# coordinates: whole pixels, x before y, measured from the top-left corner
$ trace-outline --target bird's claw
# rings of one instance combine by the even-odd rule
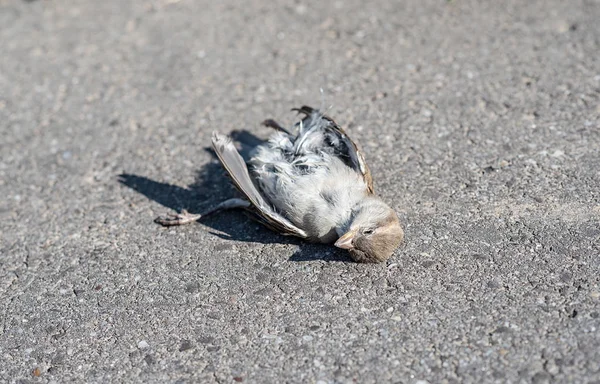
[[[153,220],[157,223],[167,227],[170,226],[174,226],[181,225],[189,223],[196,221],[203,216],[199,214],[190,214],[187,210],[183,210],[179,213],[175,214],[169,213],[165,216],[160,216]]]

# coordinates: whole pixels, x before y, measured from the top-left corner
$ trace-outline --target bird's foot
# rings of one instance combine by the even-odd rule
[[[279,123],[272,119],[266,119],[268,120],[264,120],[262,123],[264,126],[272,128],[285,133],[290,134],[290,132],[285,128],[279,124]]]
[[[176,226],[194,222],[200,219],[203,216],[200,214],[190,214],[187,210],[183,210],[179,213],[175,214],[168,213],[167,216],[159,216],[153,221],[164,226]]]

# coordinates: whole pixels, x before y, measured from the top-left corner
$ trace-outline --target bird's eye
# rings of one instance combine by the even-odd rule
[[[372,229],[365,229],[363,232],[363,234],[368,235],[372,234],[375,231]]]

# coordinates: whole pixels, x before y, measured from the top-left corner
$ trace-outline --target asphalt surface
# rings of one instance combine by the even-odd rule
[[[0,1],[0,382],[19,383],[115,382],[178,383],[600,383],[600,2],[594,0],[480,1],[361,1],[313,2],[153,0],[144,2],[81,0]],[[240,140],[263,138],[270,132],[259,123],[269,117],[290,125],[298,119],[289,109],[304,104],[330,107],[329,112],[363,148],[374,175],[377,192],[396,209],[406,229],[406,242],[385,265],[357,265],[334,247],[307,244],[271,233],[240,212],[228,212],[185,227],[165,229],[152,222],[156,216],[185,208],[196,212],[236,194],[208,149],[212,130],[235,133]]]

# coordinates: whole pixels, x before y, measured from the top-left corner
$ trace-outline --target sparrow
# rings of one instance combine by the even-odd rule
[[[230,138],[217,132],[213,132],[212,145],[218,158],[242,196],[224,201],[203,214],[191,214],[185,211],[156,219],[157,223],[167,226],[178,225],[195,221],[206,215],[225,209],[242,208],[252,212],[257,220],[276,232],[301,238],[311,242],[328,243],[347,251],[355,262],[372,263],[387,261],[403,240],[404,234],[397,215],[391,207],[374,194],[373,180],[363,155],[356,145],[333,119],[317,110],[307,106],[293,109],[304,116],[290,131],[273,120],[265,120],[263,124],[276,130],[266,142],[255,147],[248,162],[244,161]]]

